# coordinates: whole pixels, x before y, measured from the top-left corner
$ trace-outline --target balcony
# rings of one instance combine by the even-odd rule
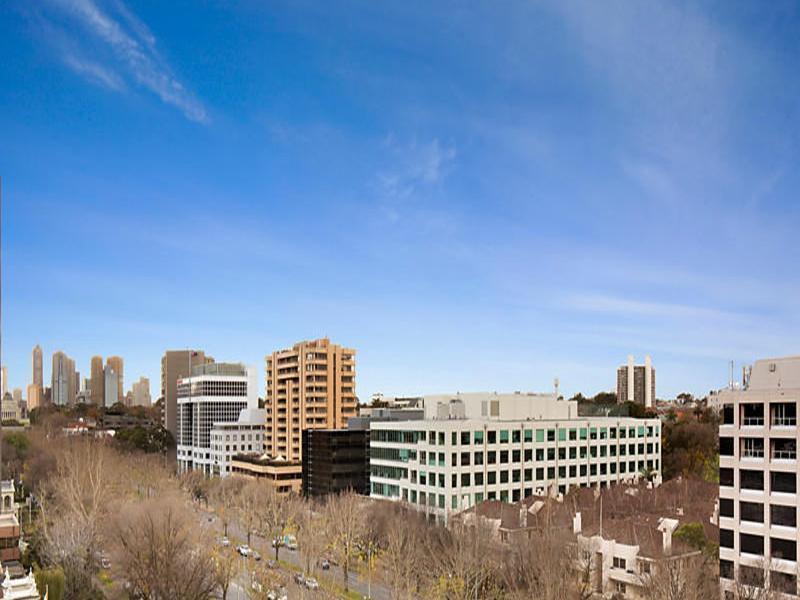
[[[796,440],[792,439],[773,439],[771,442],[771,457],[775,460],[796,460],[797,456],[796,445]]]
[[[763,459],[765,454],[764,450],[764,442],[763,438],[742,438],[742,447],[741,456],[742,458],[757,459]]]
[[[770,408],[771,416],[771,423],[773,427],[795,427],[797,424],[797,412],[796,403],[792,402],[773,403]]]

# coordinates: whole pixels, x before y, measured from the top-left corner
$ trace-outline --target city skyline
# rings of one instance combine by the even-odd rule
[[[260,366],[271,350],[326,336],[359,351],[359,398],[375,392],[404,395],[460,390],[549,390],[557,376],[566,395],[614,389],[616,369],[628,354],[651,355],[658,366],[658,395],[704,394],[728,383],[728,361],[747,365],[758,357],[797,354],[800,324],[793,304],[800,293],[797,203],[793,199],[797,133],[796,12],[781,3],[739,3],[720,14],[714,3],[586,6],[570,2],[512,3],[501,13],[488,6],[417,5],[259,6],[172,5],[66,0],[31,3],[13,0],[0,6],[0,48],[15,59],[0,64],[0,160],[4,204],[4,358],[11,388],[28,389],[32,346],[68,353],[86,376],[91,355],[120,354],[130,378],[147,376],[155,400],[160,358],[167,349],[201,348],[220,359]]]

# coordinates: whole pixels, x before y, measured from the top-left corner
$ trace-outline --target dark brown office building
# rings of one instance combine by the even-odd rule
[[[369,467],[369,429],[348,428],[346,429],[305,429],[302,435],[302,477],[303,495],[312,497],[352,490],[360,494],[369,495],[370,486]]]

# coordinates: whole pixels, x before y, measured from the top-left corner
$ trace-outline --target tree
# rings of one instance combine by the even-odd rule
[[[257,525],[274,544],[275,560],[279,561],[279,552],[281,545],[281,540],[287,531],[290,524],[296,515],[297,504],[295,498],[289,494],[280,494],[270,485],[259,482],[252,482],[259,487],[259,507]]]
[[[702,600],[719,597],[718,580],[714,566],[708,556],[700,553],[690,556],[667,559],[652,565],[650,573],[640,575],[642,585],[647,597],[656,600]]]
[[[348,580],[352,560],[357,556],[358,548],[365,525],[362,512],[362,500],[358,495],[352,492],[345,492],[338,495],[329,496],[324,511],[324,534],[334,558],[342,568],[343,574],[343,582],[345,593],[350,589]]]
[[[571,540],[562,530],[553,532],[535,532],[530,536],[516,541],[511,546],[502,563],[503,577],[511,599],[571,600],[575,598],[576,573],[568,566],[572,563],[569,551]]]
[[[404,509],[391,515],[383,535],[382,551],[378,563],[379,575],[389,588],[392,600],[411,600],[417,597],[421,579],[420,572],[425,562],[422,553],[424,546],[424,532],[427,525],[421,515],[415,511]],[[385,506],[380,507],[385,510],[392,510]]]
[[[52,564],[60,566],[65,574],[67,598],[78,597],[93,588],[92,577],[97,567],[96,548],[102,547],[103,537],[102,526],[115,504],[113,500],[119,493],[120,475],[122,471],[114,455],[105,444],[86,438],[66,440],[59,445],[55,472],[38,497],[41,511],[41,547],[44,557]]]
[[[226,599],[231,582],[235,579],[241,570],[241,566],[238,554],[227,548],[216,546],[212,555],[217,585],[220,589],[222,598]]]
[[[317,565],[322,558],[326,548],[325,538],[320,533],[324,528],[324,520],[322,515],[315,511],[314,503],[309,500],[298,500],[295,519],[298,529],[297,534],[299,551],[305,566],[305,572],[311,574],[315,571]]]
[[[236,475],[215,480],[209,494],[214,504],[215,510],[222,522],[224,530],[224,534],[227,538],[228,532],[228,526],[231,518],[236,514],[237,500],[247,480],[242,477]]]
[[[219,575],[210,552],[211,541],[198,532],[194,517],[177,501],[151,501],[142,505],[127,507],[116,531],[116,560],[130,586],[130,596],[155,600],[208,600],[219,588]]]

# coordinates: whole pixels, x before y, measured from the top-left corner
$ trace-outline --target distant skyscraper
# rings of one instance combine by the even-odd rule
[[[161,395],[163,399],[163,426],[176,436],[178,432],[177,425],[177,380],[192,375],[190,366],[195,366],[213,363],[215,359],[206,356],[203,351],[188,350],[166,351],[161,362]]]
[[[4,397],[8,391],[8,384],[7,367],[3,365],[0,369],[0,397]]]
[[[100,406],[105,406],[104,396],[105,388],[103,361],[102,356],[94,356],[91,358],[90,379],[90,383],[89,387],[91,394],[91,400],[93,405]]]
[[[41,347],[37,344],[33,349],[32,354],[32,384],[43,388],[43,355]]]
[[[124,398],[124,368],[123,359],[118,356],[112,356],[107,358],[106,364],[111,366],[117,375],[118,386],[117,393],[117,398],[120,400]]]
[[[119,395],[119,378],[116,372],[110,363],[107,363],[104,369],[104,389],[105,407],[111,407],[122,399]]]
[[[629,401],[651,409],[654,405],[656,397],[655,390],[655,372],[649,355],[645,356],[645,365],[635,365],[633,356],[629,354],[627,365],[620,366],[617,371],[617,401],[621,403]]]
[[[140,377],[139,381],[134,383],[131,390],[133,399],[133,406],[151,406],[150,385],[149,379],[144,377]]]
[[[29,410],[40,407],[42,403],[43,389],[35,384],[28,384],[27,391],[27,406]]]
[[[336,429],[345,427],[349,418],[356,415],[355,374],[355,351],[330,342],[327,338],[301,342],[288,349],[277,351],[266,357],[266,407],[267,413],[266,452],[274,457],[281,456],[291,461],[299,461],[302,457],[302,430],[323,428]]]
[[[60,351],[53,354],[52,365],[52,377],[51,393],[52,403],[59,406],[67,406],[74,402],[77,391],[76,387],[75,362],[64,353]]]
[[[18,404],[22,402],[23,399],[22,390],[21,388],[14,388],[12,392],[12,397],[14,401]]]

